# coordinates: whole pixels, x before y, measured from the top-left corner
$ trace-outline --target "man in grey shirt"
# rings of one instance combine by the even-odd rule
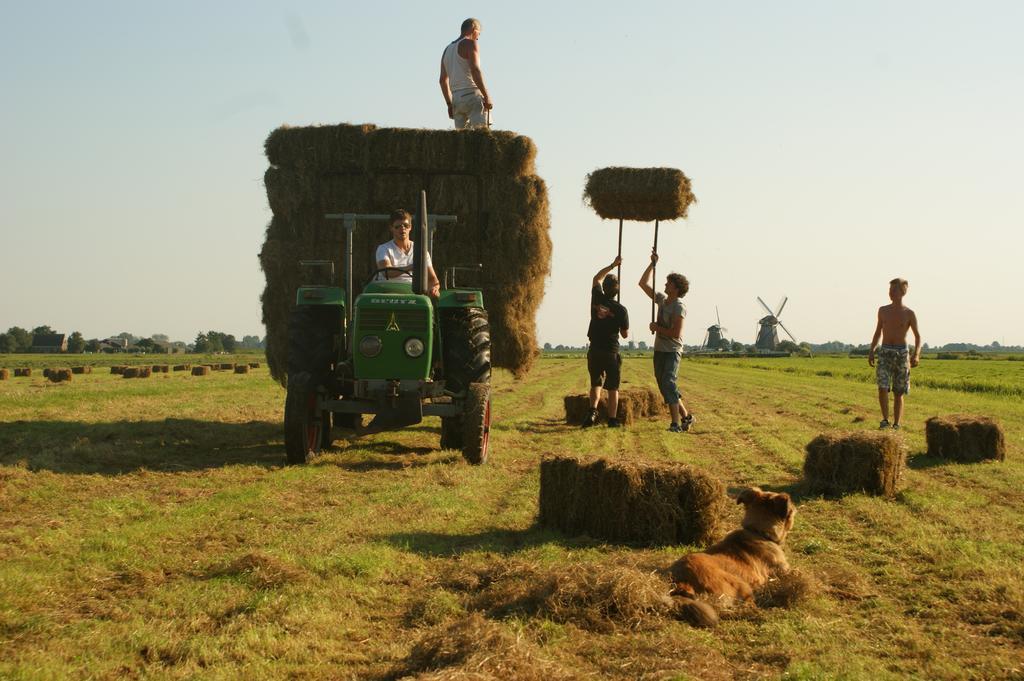
[[[653,269],[658,260],[658,254],[652,253],[650,262],[639,282],[640,288],[657,304],[657,321],[650,324],[650,331],[655,334],[654,353],[654,371],[659,389],[666,403],[670,407],[672,422],[668,430],[672,432],[687,432],[694,422],[694,417],[683,404],[677,384],[677,376],[682,348],[682,331],[686,310],[681,300],[688,292],[689,282],[682,274],[674,273],[667,275],[663,294],[655,291],[650,281]]]

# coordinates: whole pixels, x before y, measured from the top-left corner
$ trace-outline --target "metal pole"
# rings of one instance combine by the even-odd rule
[[[621,288],[622,284],[621,273],[621,264],[622,242],[623,220],[621,217],[619,220],[618,245],[618,257],[620,261],[617,270],[618,285],[619,289],[617,293],[616,301],[621,301]]]
[[[656,220],[656,223],[654,237],[653,253],[657,255],[657,249],[659,226],[659,220]],[[652,285],[655,291],[656,296],[657,290],[656,262],[654,263],[652,269]],[[651,308],[651,321],[653,324],[656,320],[655,301],[652,297]]]

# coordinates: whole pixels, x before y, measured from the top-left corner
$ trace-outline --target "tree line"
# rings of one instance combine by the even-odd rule
[[[240,341],[232,334],[211,330],[198,333],[194,342],[190,344],[180,341],[173,341],[165,334],[154,334],[148,337],[141,337],[128,332],[122,332],[103,340],[97,338],[87,339],[77,330],[67,336],[67,352],[77,354],[110,351],[144,352],[148,353],[169,351],[205,353],[226,352],[265,348],[265,340],[255,335],[245,335]],[[25,353],[31,352],[36,337],[60,334],[49,325],[41,325],[30,330],[13,325],[6,332],[0,333],[0,354]],[[116,339],[121,341],[117,349],[106,341]]]

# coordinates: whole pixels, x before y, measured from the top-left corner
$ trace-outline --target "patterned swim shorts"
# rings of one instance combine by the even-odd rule
[[[884,390],[904,395],[909,393],[910,381],[910,365],[909,354],[907,346],[882,345],[879,349],[876,360],[876,378],[878,387]]]

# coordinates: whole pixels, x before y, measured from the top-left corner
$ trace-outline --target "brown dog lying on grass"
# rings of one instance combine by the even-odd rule
[[[678,598],[682,615],[695,626],[713,627],[718,623],[718,613],[710,604],[695,597],[704,594],[753,602],[755,590],[765,585],[771,577],[789,572],[789,565],[781,546],[792,526],[796,509],[788,494],[765,492],[755,487],[741,491],[736,502],[743,504],[746,510],[740,529],[734,531],[704,552],[688,554],[669,567],[675,586],[672,595]]]

